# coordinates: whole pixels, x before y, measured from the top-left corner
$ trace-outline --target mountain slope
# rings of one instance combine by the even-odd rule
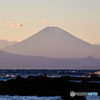
[[[0,49],[14,44],[18,42],[16,41],[12,41],[4,40],[0,40]]]
[[[41,56],[57,58],[76,58],[85,57],[89,56],[100,57],[100,47],[92,45],[82,40],[81,40],[67,32],[57,27],[47,27],[36,34],[16,44],[3,49],[1,50],[5,50],[4,51],[16,54],[24,55],[37,56]]]
[[[1,51],[0,52],[0,69],[100,69],[100,59],[94,58],[95,57],[79,58],[69,58],[71,59],[67,58],[49,58],[45,57],[29,56],[24,56],[12,54]]]

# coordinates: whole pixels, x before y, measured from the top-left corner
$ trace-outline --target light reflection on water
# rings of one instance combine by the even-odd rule
[[[100,100],[100,96],[86,96],[86,100]]]
[[[0,100],[62,100],[60,96],[48,97],[44,97],[30,96],[0,96]]]
[[[1,97],[0,95],[0,100],[62,100],[60,96],[56,96],[48,97],[44,97],[30,96],[14,96],[2,95]],[[100,100],[100,96],[86,96],[86,100]]]
[[[5,80],[14,79],[18,76],[16,75],[19,75],[26,78],[28,76],[39,76],[43,74],[43,73],[47,75],[47,77],[52,77],[50,78],[65,76],[81,77],[88,77],[94,74],[98,75],[99,77],[100,75],[100,70],[66,70],[68,69],[64,70],[17,70],[19,69],[15,70],[11,70],[3,69],[1,70],[0,68],[0,80],[7,81]]]

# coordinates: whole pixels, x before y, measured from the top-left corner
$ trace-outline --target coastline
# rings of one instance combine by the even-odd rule
[[[84,77],[75,77],[67,76],[55,78],[46,77],[45,73],[40,76],[29,76],[26,78],[19,76],[16,77],[16,79],[12,79],[5,81],[0,81],[0,95],[12,95],[29,96],[35,96],[33,95],[38,96],[61,96],[63,100],[65,100],[69,98],[70,98],[70,93],[71,91],[80,92],[97,92],[99,97],[100,95],[100,83],[93,83],[89,81],[100,81],[100,77],[96,76],[97,75],[92,75],[92,76],[88,78]]]

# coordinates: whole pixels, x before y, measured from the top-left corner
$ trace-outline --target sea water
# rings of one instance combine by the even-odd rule
[[[44,97],[30,96],[0,96],[0,100],[62,100],[61,97],[57,96],[51,97]]]
[[[51,77],[51,78],[64,76],[68,76],[81,77],[88,77],[94,74],[98,74],[96,75],[100,76],[100,70],[18,70],[20,69],[14,70],[5,70],[1,69],[0,72],[0,80],[1,80],[5,81],[10,79],[14,79],[19,75],[26,78],[26,77],[31,76],[39,76],[43,74],[43,73],[47,75],[47,77]]]
[[[62,100],[60,96],[54,96],[48,97],[44,97],[30,96],[9,96],[5,95],[5,97],[3,94],[1,97],[0,95],[0,100]],[[86,96],[86,100],[100,100],[100,96]]]

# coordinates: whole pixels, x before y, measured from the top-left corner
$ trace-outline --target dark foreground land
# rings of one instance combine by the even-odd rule
[[[46,75],[43,75],[39,76],[29,76],[26,78],[22,78],[24,77],[17,76],[16,79],[13,79],[5,81],[0,81],[0,95],[23,95],[27,96],[31,95],[44,96],[61,96],[63,100],[85,100],[85,98],[83,97],[79,97],[77,98],[78,97],[71,98],[70,95],[70,91],[81,92],[98,92],[98,95],[100,95],[100,83],[91,83],[88,81],[100,81],[100,77],[95,76],[97,75],[93,75],[89,78],[83,77],[72,77],[68,76],[57,78],[51,78],[44,76]],[[79,82],[75,82],[76,81],[81,81]],[[74,82],[72,82],[73,80]]]

